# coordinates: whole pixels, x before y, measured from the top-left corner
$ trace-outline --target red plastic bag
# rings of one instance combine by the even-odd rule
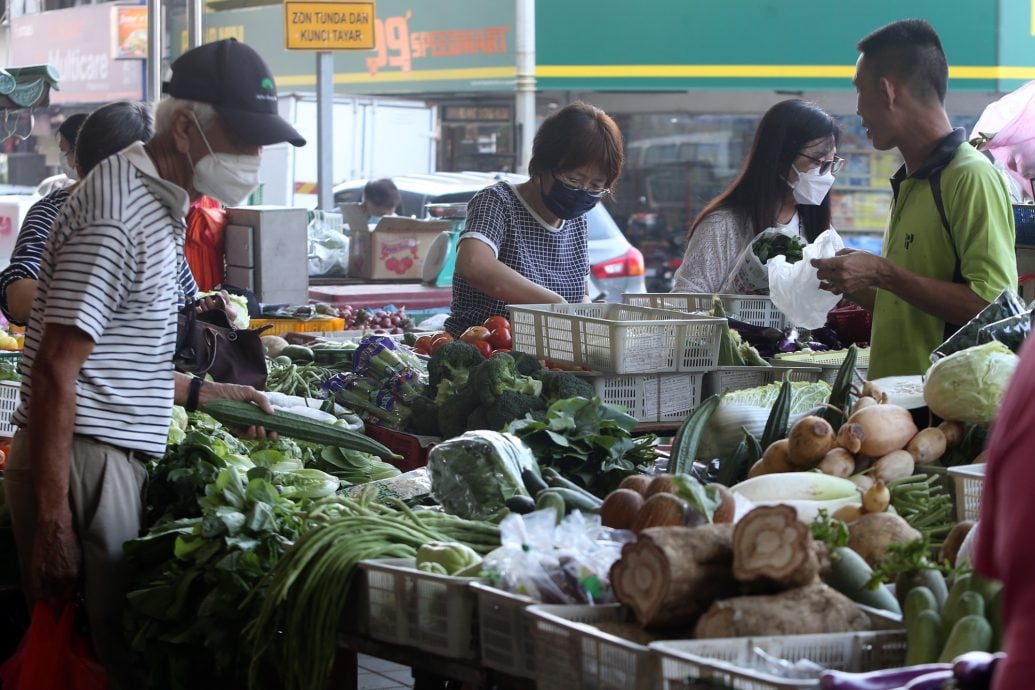
[[[225,211],[216,200],[203,196],[200,200],[191,206],[187,216],[187,230],[184,248],[185,257],[200,291],[210,291],[223,282],[224,276],[224,234],[226,222]]]
[[[106,690],[108,686],[107,672],[95,658],[89,639],[74,628],[76,608],[71,602],[65,605],[59,617],[49,605],[38,601],[33,611],[31,624],[15,654],[0,666],[0,679],[4,690]]]

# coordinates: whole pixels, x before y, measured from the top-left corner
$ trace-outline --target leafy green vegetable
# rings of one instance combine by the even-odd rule
[[[550,405],[544,419],[525,418],[511,422],[509,431],[521,438],[532,450],[539,463],[553,467],[598,497],[602,497],[616,488],[625,476],[647,470],[658,456],[655,446],[656,438],[650,434],[633,438],[632,433],[638,422],[616,406],[603,403],[596,397],[557,400]]]
[[[796,235],[787,235],[780,233],[773,233],[755,240],[752,250],[763,265],[772,257],[781,254],[785,256],[788,263],[795,263],[803,258],[803,250],[806,244],[802,238]]]
[[[538,474],[536,459],[529,448],[515,436],[492,431],[470,431],[437,445],[429,452],[428,467],[432,482],[432,495],[449,513],[468,519],[491,519],[505,514],[505,501],[514,496],[529,496],[521,476],[523,471],[529,470]]]
[[[826,509],[820,509],[817,516],[811,524],[811,532],[814,539],[825,544],[831,552],[838,547],[847,546],[849,539],[849,532],[847,526],[843,521],[834,519],[829,515]]]

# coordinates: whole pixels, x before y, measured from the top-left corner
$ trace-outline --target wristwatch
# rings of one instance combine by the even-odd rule
[[[195,376],[190,381],[188,394],[185,406],[186,411],[191,412],[196,411],[198,405],[200,390],[204,382],[203,378]]]

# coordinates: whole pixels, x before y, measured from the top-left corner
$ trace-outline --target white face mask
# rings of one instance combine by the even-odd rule
[[[798,175],[797,183],[788,183],[792,188],[795,201],[799,204],[806,205],[820,205],[835,181],[834,175],[829,171],[822,175],[813,170],[799,171],[792,164],[792,168]]]
[[[235,206],[241,204],[259,186],[259,171],[262,157],[255,155],[247,155],[213,152],[199,123],[198,129],[210,154],[200,160],[195,166],[192,161],[193,173],[193,186],[198,192],[216,199],[226,206]]]

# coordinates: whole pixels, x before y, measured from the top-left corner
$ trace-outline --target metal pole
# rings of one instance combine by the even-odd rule
[[[162,0],[147,0],[148,40],[145,86],[146,99],[155,104],[161,98],[162,64]]]
[[[333,199],[333,101],[334,97],[333,80],[334,74],[333,53],[325,51],[316,53],[317,91],[317,160],[318,208],[327,211],[335,210]]]
[[[535,0],[516,0],[516,51],[515,120],[517,135],[517,173],[526,171],[531,156],[532,144],[536,129],[535,20]]]
[[[202,0],[187,0],[187,28],[188,48],[193,48],[202,45],[203,28],[202,21],[204,10],[202,4]]]

